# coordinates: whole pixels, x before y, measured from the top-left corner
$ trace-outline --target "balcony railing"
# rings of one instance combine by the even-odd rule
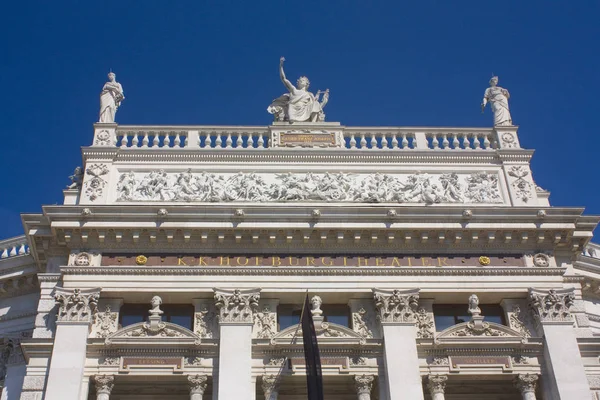
[[[25,236],[21,234],[21,236],[11,238],[0,241],[0,259],[4,259],[20,255],[29,254],[29,245]]]

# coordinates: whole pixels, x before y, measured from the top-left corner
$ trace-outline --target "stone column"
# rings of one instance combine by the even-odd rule
[[[59,307],[57,315],[56,331],[47,383],[45,400],[79,399],[86,358],[86,348],[90,325],[97,310],[97,305],[99,298],[100,288],[84,290],[77,289],[69,290],[61,288],[56,288],[55,295],[55,301]]]
[[[559,400],[588,399],[592,396],[588,383],[582,359],[575,334],[573,318],[570,313],[570,309],[575,300],[573,289],[547,290],[537,290],[531,288],[529,292],[529,304],[540,333],[544,338],[544,358],[545,370],[544,379],[548,392],[548,398]]]
[[[419,303],[419,290],[380,290],[374,289],[374,299],[378,318],[381,324],[384,342],[384,361],[389,399],[400,399],[423,400],[424,396],[422,387],[416,343],[417,331],[415,326]]]
[[[374,375],[362,375],[358,375],[354,376],[355,387],[357,392],[358,400],[371,400],[371,392],[374,380]]]
[[[260,289],[244,290],[237,290],[215,289],[215,305],[219,311],[219,373],[218,384],[219,400],[251,400],[256,389],[252,384],[252,329],[254,321],[254,314],[259,306]]]
[[[427,386],[431,396],[432,400],[445,400],[445,394],[446,384],[449,377],[445,375],[433,374],[428,376]]]
[[[278,376],[274,375],[262,375],[262,388],[264,395],[265,400],[277,400],[280,380]]]
[[[515,384],[521,393],[523,400],[536,400],[536,394],[535,396],[536,387],[538,379],[538,376],[534,374],[518,374],[515,379]]]
[[[96,400],[109,400],[110,395],[112,390],[114,386],[114,376],[110,375],[95,375],[94,379],[96,387]]]
[[[190,390],[190,400],[202,400],[205,391],[207,386],[207,375],[189,375],[187,377]]]

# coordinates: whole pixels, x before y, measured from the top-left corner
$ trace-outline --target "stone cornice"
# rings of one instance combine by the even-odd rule
[[[63,266],[60,271],[65,275],[188,275],[242,276],[246,275],[255,276],[560,276],[565,273],[565,268],[529,268],[525,267],[503,268],[462,268],[456,267],[434,268],[413,268],[405,267],[396,268],[376,267],[362,268],[350,267],[342,268],[330,267],[326,268],[312,267],[299,267],[295,268],[283,267],[260,267],[254,268],[236,267],[232,268],[222,267],[215,268],[205,267],[138,267],[134,266],[128,267],[119,266],[99,267],[79,267]]]

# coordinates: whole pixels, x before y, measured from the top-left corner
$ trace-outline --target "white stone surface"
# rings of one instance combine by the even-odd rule
[[[220,324],[219,353],[219,371],[218,386],[219,400],[251,400],[256,389],[252,384],[252,324],[244,323],[237,324]]]
[[[416,338],[416,329],[413,323],[387,323],[382,325],[384,340],[384,356],[385,370],[387,371],[388,399],[400,399],[405,398],[413,400],[424,400],[422,381],[419,371],[419,358],[417,353]]]

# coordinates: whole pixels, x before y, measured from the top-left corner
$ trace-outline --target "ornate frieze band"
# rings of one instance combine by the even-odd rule
[[[484,172],[472,173],[468,175],[460,175],[453,173],[431,175],[426,173],[418,173],[409,175],[329,173],[320,174],[306,173],[261,174],[257,173],[217,174],[205,172],[193,172],[190,168],[186,172],[174,173],[163,170],[153,171],[142,176],[133,172],[122,173],[117,184],[117,201],[172,201],[227,202],[240,201],[263,202],[314,201],[339,202],[381,203],[386,202],[431,204],[436,203],[471,203],[492,204],[503,203],[503,198],[500,192],[498,175]]]
[[[417,317],[419,305],[419,289],[413,290],[380,290],[374,289],[374,300],[378,318],[382,324],[391,323],[416,323],[418,319]]]
[[[575,303],[574,289],[551,289],[547,291],[543,290],[538,290],[531,288],[529,291],[529,304],[537,323],[557,322],[572,323],[573,321],[570,311],[571,306]]]
[[[243,323],[254,324],[254,313],[258,310],[260,295],[260,289],[242,290],[238,290],[214,289],[215,293],[215,305],[219,311],[219,324],[230,323]]]
[[[100,292],[100,288],[82,290],[76,289],[71,290],[57,287],[55,290],[55,301],[58,306],[57,323],[92,323],[97,312],[97,308]]]

